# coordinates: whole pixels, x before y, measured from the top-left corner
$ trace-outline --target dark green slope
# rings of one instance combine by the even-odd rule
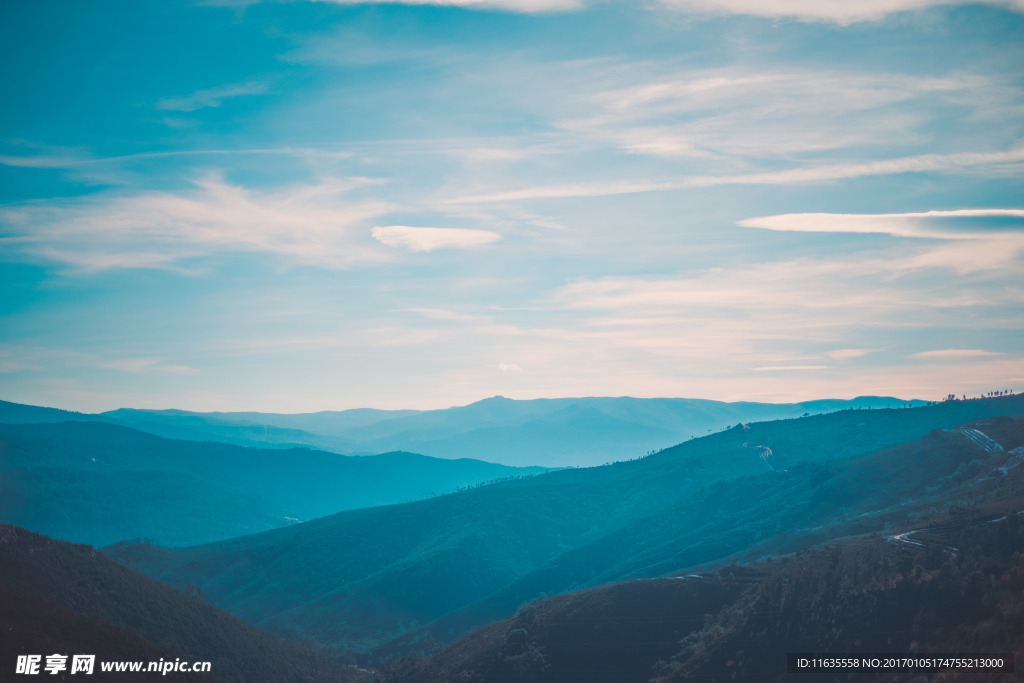
[[[512,617],[480,628],[451,646],[442,649],[428,659],[409,659],[380,665],[377,670],[378,681],[390,683],[437,683],[453,681],[498,683],[504,680],[543,683],[572,680],[593,683],[644,683],[650,678],[654,662],[670,659],[679,649],[679,642],[705,625],[705,615],[715,614],[734,603],[750,586],[739,582],[692,582],[666,579],[622,583],[535,601]]]
[[[983,416],[1024,413],[1024,399],[1018,396],[982,401],[957,402],[905,410],[849,411],[795,420],[750,425],[689,442],[643,459],[599,468],[560,471],[520,481],[512,481],[407,505],[349,512],[275,531],[197,548],[172,551],[148,547],[123,548],[114,553],[151,575],[166,581],[182,580],[200,585],[217,604],[246,619],[284,633],[301,634],[324,643],[359,649],[373,647],[418,629],[448,613],[468,608],[565,555],[633,525],[674,505],[686,506],[703,487],[770,471],[759,454],[770,444],[775,466],[793,468],[797,463],[839,460],[923,437],[934,428],[949,427]],[[754,534],[706,551],[708,559],[761,540]],[[726,496],[740,505],[758,496],[746,490],[741,496]],[[595,573],[615,567],[602,560],[594,564]],[[535,596],[527,591],[515,594],[525,600]],[[569,583],[580,580],[570,572]]]
[[[5,624],[2,648],[5,654],[96,654],[99,660],[157,660],[161,658],[212,662],[211,676],[220,681],[283,683],[291,681],[358,681],[366,676],[303,644],[289,643],[261,631],[192,596],[162,584],[118,564],[92,548],[59,541],[10,525],[0,525],[0,591],[8,598],[0,602],[0,623]],[[13,666],[14,657],[4,659],[4,667]],[[191,673],[175,680],[194,680]],[[97,669],[93,680],[104,680]]]
[[[93,676],[97,677],[98,661],[175,661],[176,655],[172,651],[158,646],[122,628],[96,620],[36,597],[23,594],[0,586],[0,631],[6,635],[0,641],[0,661],[13,672],[18,656],[41,656],[40,669],[48,680],[69,681],[82,680],[83,673],[70,674],[71,657],[76,654],[98,654]],[[43,672],[46,656],[54,653],[66,655],[69,669],[53,675]],[[117,674],[117,680],[129,683],[144,683],[151,680],[154,674],[147,672],[124,672]],[[208,683],[219,680],[209,674],[189,672],[188,678],[199,683]],[[170,680],[183,680],[186,676],[169,674]]]
[[[18,524],[71,541],[107,545],[121,539],[143,537],[168,545],[189,545],[247,534],[348,509],[402,502],[488,481],[538,472],[539,468],[516,469],[476,460],[443,460],[403,452],[353,458],[309,449],[267,450],[198,442],[169,440],[119,426],[92,422],[66,422],[48,424],[0,425],[0,521]]]
[[[787,652],[902,653],[911,656],[932,653],[1009,653],[1015,655],[1015,673],[918,672],[900,677],[891,673],[855,674],[857,680],[976,681],[990,683],[1018,681],[1024,646],[1024,518],[1020,513],[1024,505],[1019,485],[1012,499],[1004,499],[995,520],[990,510],[958,509],[956,517],[931,518],[943,530],[918,536],[924,547],[908,549],[879,535],[832,544],[801,555],[759,564],[766,575],[750,593],[709,619],[702,629],[684,639],[675,655],[657,668],[652,683],[721,680],[788,681],[796,676],[784,672]],[[834,682],[836,673],[799,675],[800,680]]]
[[[791,552],[826,538],[878,530],[895,515],[949,503],[949,495],[962,495],[966,485],[975,500],[997,489],[1003,477],[995,470],[1013,456],[1005,452],[990,453],[959,433],[936,430],[921,440],[844,460],[801,464],[786,470],[717,483],[589,544],[566,552],[474,605],[443,617],[429,628],[430,636],[441,641],[508,613],[539,594],[560,592],[636,577],[655,577],[743,553]],[[1001,417],[970,423],[998,441],[1005,451],[1024,446],[1024,420]],[[977,478],[994,474],[993,478],[974,483]]]
[[[787,674],[786,657],[790,652],[891,653],[913,656],[929,653],[1015,653],[1017,672],[1024,653],[1024,514],[1024,477],[1017,475],[1014,487],[980,508],[957,508],[954,515],[934,514],[926,522],[939,528],[916,535],[921,547],[901,546],[882,533],[849,538],[790,555],[741,566],[731,565],[684,578],[630,581],[534,601],[510,618],[481,628],[428,657],[406,658],[379,667],[378,683],[550,683],[581,680],[613,683],[671,683],[686,681],[804,681],[830,683],[838,679],[874,682],[898,680],[1004,683],[1019,680],[1019,675],[936,672]]]

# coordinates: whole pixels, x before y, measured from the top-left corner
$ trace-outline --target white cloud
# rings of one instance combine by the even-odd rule
[[[502,373],[509,374],[522,374],[523,370],[520,366],[514,363],[508,363],[500,362],[497,367]]]
[[[962,0],[861,0],[854,2],[846,0],[659,0],[660,4],[675,10],[689,12],[742,14],[774,18],[791,18],[811,22],[829,22],[841,24],[878,20],[893,13],[925,9],[931,7],[965,4]],[[1024,11],[1024,2],[1020,0],[974,0],[979,4],[985,4],[1005,7],[1018,11]]]
[[[939,240],[939,244],[927,247],[900,258],[889,258],[889,267],[893,272],[945,267],[960,273],[1020,267],[1019,257],[1024,251],[1024,209],[965,209],[961,210],[914,212],[891,214],[837,214],[821,213],[787,214],[740,220],[738,224],[745,227],[782,231],[837,233],[883,234],[891,236]],[[991,218],[1018,219],[1008,226],[1004,220],[996,224],[986,220]]]
[[[957,172],[976,167],[1018,163],[1024,161],[1024,146],[1001,152],[972,152],[943,155],[929,154],[878,161],[815,165],[779,171],[718,176],[692,176],[679,179],[594,182],[550,185],[459,197],[447,201],[452,204],[494,203],[527,200],[602,196],[728,185],[795,185],[867,176],[890,175],[914,172]]]
[[[911,358],[922,359],[940,359],[947,358],[956,359],[997,356],[1002,354],[985,350],[973,349],[943,349],[916,353],[910,355]]]
[[[228,85],[197,91],[187,96],[160,99],[156,104],[157,109],[164,110],[190,112],[205,108],[213,108],[221,106],[223,100],[240,96],[265,94],[268,89],[266,83],[258,82],[248,82],[250,83]]]
[[[833,366],[823,365],[791,365],[787,366],[765,366],[753,368],[755,371],[762,372],[785,371],[813,371],[831,369]]]
[[[965,209],[957,210],[878,214],[842,214],[818,213],[786,214],[745,219],[738,222],[740,226],[781,231],[889,234],[894,236],[939,239],[976,239],[982,237],[1005,237],[1009,231],[1004,227],[994,228],[975,222],[968,231],[961,228],[948,229],[946,223],[928,219],[1008,217],[1024,219],[1024,209]],[[1024,220],[1016,228],[1016,232],[1024,232]]]
[[[382,243],[392,247],[404,247],[416,252],[429,252],[436,249],[457,248],[468,248],[482,246],[500,239],[500,235],[494,232],[475,229],[397,226],[380,226],[372,228],[372,236]]]
[[[152,192],[129,195],[106,193],[78,199],[29,204],[0,211],[0,224],[6,225],[8,236],[0,240],[7,251],[64,263],[84,271],[130,268],[184,269],[194,265],[194,260],[220,253],[241,252],[269,253],[297,263],[341,268],[362,261],[382,260],[385,256],[363,241],[355,227],[392,209],[381,201],[344,199],[346,192],[378,182],[359,178],[327,180],[315,185],[298,186],[275,192],[257,192],[230,185],[215,177],[198,182],[196,191],[185,193]]]

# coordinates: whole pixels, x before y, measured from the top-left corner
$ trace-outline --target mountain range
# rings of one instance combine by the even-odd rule
[[[271,448],[309,447],[349,455],[362,455],[401,451],[448,459],[471,458],[513,466],[589,466],[629,459],[740,423],[790,418],[849,409],[868,409],[925,405],[925,401],[907,401],[890,397],[860,397],[849,400],[828,399],[786,404],[717,401],[679,398],[579,398],[516,400],[497,396],[464,406],[428,411],[359,409],[301,414],[254,413],[250,412],[202,413],[177,410],[120,409],[92,415],[0,402],[0,423],[56,422],[72,420],[105,421],[167,438]]]
[[[598,467],[531,470],[408,502],[366,505],[323,516],[347,485],[351,496],[366,495],[390,478],[417,487],[451,461],[404,453],[351,457],[305,448],[262,448],[164,438],[102,419],[13,404],[0,405],[0,463],[0,522],[18,514],[32,530],[0,525],[0,624],[7,632],[2,655],[92,650],[108,659],[151,660],[174,657],[214,661],[213,672],[168,680],[463,682],[588,680],[665,683],[687,680],[785,680],[787,652],[1024,652],[1024,396],[1012,395],[899,408],[856,409],[736,425],[642,456]],[[126,538],[99,551],[33,533],[44,520],[62,533]],[[186,547],[152,543],[142,527],[168,538],[219,532],[226,540]],[[919,671],[921,681],[960,680],[961,675]],[[280,526],[282,517],[300,510],[308,521]],[[995,673],[984,680],[1012,681],[1012,674]],[[805,674],[806,680],[834,680],[831,674]]]
[[[1022,475],[1012,465],[1024,440],[1021,424],[1010,416],[1024,415],[1024,397],[949,402],[911,409],[853,410],[789,420],[741,425],[632,461],[594,468],[562,470],[407,504],[345,512],[298,525],[200,547],[172,550],[144,544],[119,546],[107,552],[157,579],[197,584],[215,603],[247,621],[283,635],[297,636],[378,659],[432,647],[514,613],[519,606],[546,593],[558,593],[628,579],[652,578],[741,557],[746,560],[796,551],[839,536],[880,531],[890,524],[904,524],[965,497],[980,501]]]

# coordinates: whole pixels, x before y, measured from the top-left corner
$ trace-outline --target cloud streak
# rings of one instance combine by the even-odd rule
[[[902,237],[945,239],[1005,238],[1010,233],[1024,234],[1024,219],[1009,229],[1001,226],[995,227],[976,223],[969,229],[955,228],[951,229],[935,219],[966,218],[1024,218],[1024,209],[964,209],[956,210],[876,214],[842,214],[820,213],[788,214],[752,218],[739,221],[740,226],[780,231],[885,234]]]
[[[457,7],[467,9],[507,11],[508,12],[534,14],[577,10],[584,7],[582,0],[307,0],[311,2],[344,5],[375,4],[396,4],[412,6],[430,6]],[[206,4],[217,6],[243,7],[261,2],[261,0],[207,0]]]
[[[968,4],[960,0],[862,0],[858,2],[849,2],[845,0],[817,0],[810,2],[803,0],[658,0],[661,5],[677,11],[686,12],[720,14],[741,14],[772,18],[790,18],[808,22],[827,22],[845,25],[861,22],[876,21],[894,13],[927,9],[935,7]],[[1003,7],[1019,12],[1024,11],[1024,3],[1020,0],[977,0],[977,4],[984,4]]]
[[[486,194],[457,197],[447,201],[452,204],[496,203],[538,199],[553,199],[604,196],[731,185],[798,185],[869,176],[891,175],[916,172],[957,172],[983,166],[1021,163],[1024,159],[1024,146],[1001,152],[959,153],[943,155],[930,154],[877,161],[817,165],[779,171],[719,176],[694,176],[673,180],[653,180],[594,182],[538,186]]]
[[[1019,266],[1019,257],[1024,251],[1024,209],[964,209],[955,210],[878,214],[840,214],[816,213],[775,215],[742,220],[737,223],[745,227],[779,231],[862,234],[878,234],[907,238],[935,240],[939,243],[904,258],[889,258],[891,273],[930,268],[949,268],[961,274],[984,270],[1004,270]],[[1005,219],[996,222],[991,219]]]
[[[156,108],[160,110],[191,112],[205,108],[213,108],[220,107],[224,100],[241,96],[266,94],[268,90],[267,84],[260,82],[248,82],[250,83],[228,85],[197,91],[187,96],[160,99],[156,104]]]
[[[973,349],[943,349],[916,353],[910,355],[911,358],[920,359],[955,359],[976,358],[1003,355],[999,353],[985,350]]]
[[[166,364],[155,358],[124,358],[102,363],[101,367],[135,374],[144,373],[163,373],[189,375],[195,373],[195,369],[189,366]]]

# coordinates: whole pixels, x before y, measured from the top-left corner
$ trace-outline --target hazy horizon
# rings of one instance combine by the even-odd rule
[[[426,412],[465,407],[493,399],[506,399],[519,402],[525,402],[539,400],[565,401],[595,399],[623,399],[681,401],[711,401],[729,404],[736,403],[757,403],[783,405],[797,405],[805,403],[825,401],[851,401],[861,398],[888,398],[908,403],[921,401],[932,402],[943,400],[945,396],[931,398],[890,396],[879,394],[864,394],[855,396],[830,396],[812,397],[788,401],[760,401],[741,399],[731,400],[708,399],[692,396],[633,396],[629,395],[613,396],[560,396],[538,397],[515,397],[499,395],[488,396],[462,404],[440,405],[433,407],[424,407],[407,405],[394,408],[385,408],[369,405],[357,405],[341,408],[317,408],[310,410],[285,412],[246,408],[242,409],[210,410],[197,410],[185,405],[155,405],[151,406],[119,405],[115,407],[86,410],[58,405],[25,403],[0,397],[1,400],[11,403],[64,410],[86,414],[98,414],[123,409],[132,410],[175,411],[201,413],[255,413],[288,415],[311,414],[326,412],[343,412],[353,410],[376,410],[390,412]],[[988,392],[983,392],[975,395],[965,395],[968,399],[984,397]]]

